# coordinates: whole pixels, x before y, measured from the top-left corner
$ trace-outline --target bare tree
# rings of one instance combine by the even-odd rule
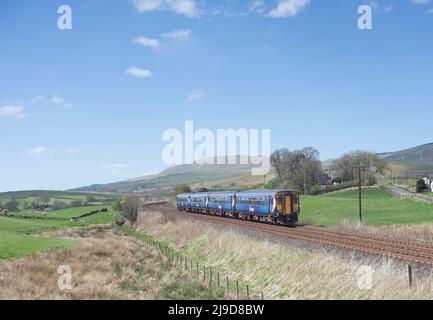
[[[315,149],[311,147],[307,147],[301,150],[290,151],[287,149],[276,150],[271,156],[270,160],[277,173],[278,178],[282,186],[293,188],[304,193],[308,193],[312,186],[316,185],[319,181],[320,176],[322,172],[319,152]]]
[[[331,170],[335,173],[336,177],[344,181],[351,181],[356,179],[356,175],[353,169],[355,167],[361,167],[362,173],[364,179],[369,179],[370,181],[374,181],[376,176],[385,174],[386,169],[388,168],[388,164],[382,159],[374,153],[365,151],[360,151],[358,150],[345,154],[341,157],[333,161],[331,166]]]
[[[134,195],[129,195],[125,196],[122,204],[122,208],[121,215],[126,219],[132,224],[134,224],[137,220],[138,214],[140,209],[142,205],[142,201],[141,200],[138,196]]]

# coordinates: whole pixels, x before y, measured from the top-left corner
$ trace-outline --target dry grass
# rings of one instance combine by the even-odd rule
[[[294,246],[290,242],[241,233],[237,230],[209,224],[204,222],[178,219],[172,214],[156,212],[142,212],[137,225],[159,240],[168,240],[177,248],[183,250],[187,256],[220,271],[232,279],[241,281],[242,285],[249,284],[255,293],[263,291],[266,298],[279,299],[433,299],[431,281],[426,277],[420,278],[419,274],[415,273],[415,286],[409,290],[405,270],[391,260],[364,258],[346,253],[345,257],[340,254],[330,254],[319,248],[313,251]],[[373,266],[373,287],[369,289],[359,289],[358,284],[358,269],[363,265]]]
[[[348,220],[343,220],[340,227],[344,229],[353,230],[362,232],[373,235],[392,237],[406,240],[416,240],[426,242],[433,242],[433,223],[425,223],[413,225],[394,225],[374,227],[372,226],[365,226],[358,223],[349,222]]]
[[[59,237],[64,237],[78,241],[80,245],[76,248],[42,254],[38,254],[20,259],[0,262],[0,299],[164,299],[168,298],[191,299],[212,298],[205,286],[201,286],[192,282],[189,276],[175,269],[156,253],[145,246],[140,244],[131,237],[116,233],[103,226],[85,228],[60,231],[50,234]],[[62,265],[69,265],[73,273],[71,290],[60,290],[57,283],[60,276],[57,272],[57,268]]]

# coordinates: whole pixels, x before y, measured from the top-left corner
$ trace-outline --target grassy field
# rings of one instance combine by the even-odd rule
[[[113,213],[111,207],[103,206],[89,206],[87,207],[81,207],[49,212],[44,216],[40,213],[16,213],[11,216],[5,217],[0,217],[0,259],[5,259],[14,258],[38,252],[74,246],[74,241],[53,238],[41,237],[34,235],[37,233],[93,224],[102,223],[107,223],[113,220]],[[107,208],[112,212],[104,213],[99,213],[73,222],[70,218],[103,208]]]
[[[89,205],[102,205],[116,201],[115,200],[118,195],[108,194],[83,193],[75,192],[52,191],[40,190],[35,190],[33,191],[26,191],[8,192],[0,193],[0,203],[4,204],[9,201],[14,197],[18,203],[18,207],[19,211],[30,211],[32,203],[39,200],[43,197],[48,198],[47,204],[52,205],[56,202],[61,202],[66,206],[70,206],[72,201],[77,201],[88,202]]]
[[[363,190],[363,219],[365,224],[370,225],[412,224],[417,224],[427,222],[433,222],[433,206],[419,203],[409,200],[400,199],[380,189],[371,189],[367,190]],[[301,198],[302,212],[301,220],[312,222],[317,225],[334,226],[340,225],[343,221],[354,222],[358,221],[358,191],[348,191],[320,196],[305,196]]]

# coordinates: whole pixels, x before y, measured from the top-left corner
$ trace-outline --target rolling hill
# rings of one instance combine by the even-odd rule
[[[209,183],[218,182],[228,182],[243,177],[251,176],[251,170],[254,165],[248,164],[244,165],[238,164],[233,165],[223,164],[200,164],[194,163],[175,166],[169,168],[156,175],[137,178],[106,184],[96,184],[89,186],[82,187],[70,190],[68,191],[93,192],[115,192],[122,193],[134,191],[171,188],[177,185],[185,184],[194,185],[204,185],[209,186]],[[264,177],[258,177],[262,182]],[[237,160],[240,160],[238,155]]]
[[[433,173],[433,143],[429,143],[423,145],[393,152],[379,153],[379,156],[390,164],[392,169],[397,171],[397,174],[404,175],[414,175],[412,176],[424,175],[428,173]]]

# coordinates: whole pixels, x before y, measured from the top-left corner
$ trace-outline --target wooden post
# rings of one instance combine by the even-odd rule
[[[199,276],[199,265],[197,261],[196,266],[196,268],[197,272],[196,270],[197,278],[198,280]]]
[[[220,287],[220,274],[218,271],[217,276],[217,280],[218,290]]]
[[[413,284],[413,276],[412,271],[412,267],[409,263],[408,268],[408,277],[409,287],[412,288]]]
[[[237,294],[237,298],[239,298],[239,284],[237,280],[236,283],[236,288]]]
[[[261,296],[261,300],[264,300],[264,295],[262,291]]]
[[[209,283],[210,281],[210,287],[212,287],[213,274],[212,273],[212,269],[210,266],[209,270],[210,274],[210,278]]]
[[[227,275],[226,280],[226,293],[228,296],[229,292],[229,278]]]
[[[249,287],[250,286],[246,285],[247,296],[247,300],[249,300]]]
[[[203,281],[207,280],[206,279],[206,268],[204,264],[203,269]]]

